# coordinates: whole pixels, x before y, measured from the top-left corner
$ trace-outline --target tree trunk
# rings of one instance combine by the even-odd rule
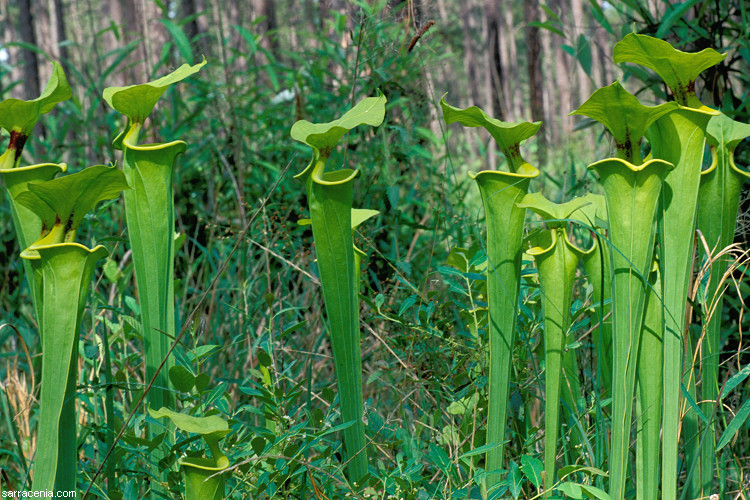
[[[560,138],[559,116],[557,112],[557,105],[559,101],[557,89],[555,88],[553,52],[552,41],[552,36],[558,37],[548,30],[540,30],[540,35],[543,58],[542,64],[543,70],[543,78],[542,80],[544,93],[543,98],[543,108],[544,124],[546,129],[548,142],[554,147],[559,144]]]
[[[500,45],[500,15],[497,3],[493,0],[485,0],[484,8],[485,30],[487,45],[485,52],[485,88],[487,96],[487,101],[490,113],[493,117],[503,121],[507,121],[504,105],[504,95],[502,83],[506,78],[502,65]],[[495,147],[488,147],[488,167],[492,170],[497,169],[497,156]]]
[[[508,49],[504,58],[507,62],[508,85],[507,92],[509,99],[508,113],[512,121],[516,121],[528,119],[524,117],[523,105],[524,99],[522,99],[519,91],[520,87],[518,81],[519,77],[518,54],[516,40],[515,24],[513,14],[513,7],[515,2],[511,0],[506,0],[503,7],[505,13],[504,17],[505,25],[502,35],[505,40],[504,46]]]
[[[38,67],[38,60],[36,52],[26,49],[21,49],[21,56],[23,63],[23,87],[25,91],[25,99],[29,100],[34,99],[40,96],[40,83]],[[31,5],[29,0],[19,0],[19,32],[21,40],[26,43],[35,46],[37,45],[36,38],[34,31],[34,20],[30,9]]]
[[[63,42],[67,41],[65,26],[65,10],[62,0],[53,0],[57,46],[58,53],[61,64],[67,73],[69,64],[68,63],[69,56],[67,44]]]
[[[471,24],[474,14],[473,2],[468,2],[464,6],[463,12],[461,16],[461,21],[463,32],[464,56],[464,64],[468,82],[471,105],[480,105],[480,96],[478,78],[477,74],[478,68],[476,53],[474,49],[473,38],[473,30]]]
[[[199,54],[204,54],[207,52],[204,41],[199,38],[201,31],[198,26],[196,0],[179,0],[180,18],[185,21],[183,27],[185,34],[191,44],[191,48],[196,60],[200,59]]]
[[[583,29],[581,27],[585,18],[582,0],[571,0],[571,10],[573,17],[572,24],[574,37],[571,41],[571,46],[576,47],[579,36],[584,35]],[[586,101],[592,92],[590,79],[580,64],[576,61],[579,95],[581,102]],[[592,40],[589,39],[589,43],[592,44]]]
[[[487,83],[486,87],[488,96],[487,100],[492,116],[500,120],[506,121],[507,119],[504,107],[505,96],[503,90],[503,82],[507,77],[504,71],[501,57],[500,46],[500,17],[498,5],[494,0],[486,0],[484,7],[484,14],[486,25],[487,49],[485,52],[487,58],[486,65],[487,71],[485,72]]]
[[[539,13],[538,0],[527,0],[524,4],[524,14],[526,26],[526,35],[528,74],[529,75],[531,119],[533,121],[538,121],[543,120],[544,114],[541,49],[540,45],[539,28],[528,26],[529,23],[539,20]],[[546,145],[545,130],[543,126],[538,134],[537,144],[538,154],[537,161],[538,165],[543,165],[546,160]]]

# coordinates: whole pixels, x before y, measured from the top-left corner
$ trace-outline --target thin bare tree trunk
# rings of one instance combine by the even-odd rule
[[[554,77],[555,67],[553,59],[552,36],[558,36],[553,34],[548,30],[540,30],[540,35],[542,51],[543,82],[544,96],[543,94],[544,120],[548,142],[554,147],[559,144],[560,138],[559,116],[557,113],[558,104],[559,100]]]
[[[65,10],[62,0],[53,0],[56,34],[58,57],[65,70],[67,70],[69,56],[67,44],[63,42],[67,41],[65,26]]]
[[[509,76],[507,94],[509,97],[509,105],[508,113],[512,121],[524,120],[523,104],[524,100],[520,94],[518,56],[513,8],[514,2],[511,0],[505,0],[503,8],[505,15],[504,14],[505,27],[503,33],[505,40],[507,68]]]
[[[179,14],[182,20],[186,20],[183,26],[184,32],[190,43],[194,55],[197,59],[199,54],[206,54],[207,48],[203,39],[198,36],[203,34],[198,25],[197,15],[196,0],[179,0]]]
[[[485,30],[487,46],[484,52],[486,59],[485,63],[486,71],[484,71],[488,107],[492,116],[500,120],[506,121],[507,117],[504,108],[504,95],[502,83],[506,77],[502,63],[500,45],[500,13],[497,3],[493,0],[485,0],[484,6]],[[488,147],[488,167],[492,170],[497,169],[497,156],[495,147]]]
[[[34,99],[40,96],[40,82],[38,66],[38,58],[36,52],[26,49],[21,49],[21,56],[23,63],[23,78],[24,82],[23,86],[26,99]],[[19,0],[19,17],[18,21],[20,38],[25,43],[36,46],[37,44],[34,29],[34,20],[31,11],[30,0]]]
[[[473,17],[474,5],[472,1],[467,1],[463,6],[463,11],[461,14],[461,21],[463,33],[464,61],[464,67],[468,83],[470,100],[469,105],[481,106],[478,77],[477,75],[478,67],[476,53],[474,48],[471,21]],[[467,129],[467,141],[473,157],[479,156],[479,152],[476,144],[477,137],[475,129]]]
[[[526,36],[528,73],[529,77],[531,118],[532,121],[539,121],[544,119],[544,103],[542,77],[541,50],[539,36],[539,28],[528,26],[531,22],[539,20],[539,13],[538,0],[527,0],[524,4],[524,15],[526,26]],[[543,165],[546,160],[546,132],[543,126],[537,136],[538,164]]]
[[[467,2],[464,6],[463,12],[461,16],[461,21],[463,32],[464,58],[464,65],[468,81],[469,93],[472,105],[480,105],[479,79],[477,75],[478,71],[478,65],[476,53],[473,42],[473,31],[471,22],[474,17],[474,7],[473,2]]]
[[[583,27],[586,17],[584,11],[582,0],[571,0],[571,10],[573,17],[572,22],[574,38],[571,42],[572,46],[576,47],[579,36],[584,34]],[[581,65],[577,63],[578,86],[581,102],[584,102],[589,97],[592,92],[590,78],[585,72]],[[591,40],[588,41],[591,45]]]

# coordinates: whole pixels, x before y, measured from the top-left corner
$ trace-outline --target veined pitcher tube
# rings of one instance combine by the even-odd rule
[[[352,232],[353,181],[359,174],[359,170],[345,169],[325,173],[325,167],[332,151],[342,136],[359,125],[379,126],[384,119],[386,98],[381,95],[364,99],[338,119],[328,123],[315,124],[304,120],[296,122],[291,130],[292,138],[311,147],[313,152],[312,160],[305,170],[295,177],[305,183],[321,284],[328,319],[343,421],[354,423],[343,431],[349,479],[358,489],[368,475],[366,440],[363,418],[363,398],[360,348],[358,260],[355,256]]]
[[[76,487],[77,459],[75,396],[78,340],[81,317],[84,311],[89,282],[96,262],[109,254],[101,244],[92,249],[74,242],[77,229],[87,212],[100,201],[115,198],[128,187],[120,170],[104,166],[96,166],[85,169],[79,173],[40,183],[28,183],[26,191],[19,193],[15,201],[34,212],[41,221],[41,231],[38,239],[20,254],[30,262],[35,274],[40,277],[40,285],[42,292],[38,317],[43,341],[42,374],[38,442],[45,444],[37,449],[33,486],[35,490],[71,491]]]
[[[625,499],[633,405],[637,372],[637,362],[648,279],[654,250],[656,214],[664,176],[673,166],[668,162],[656,159],[643,163],[640,148],[643,133],[657,120],[676,111],[676,103],[668,103],[652,107],[644,106],[617,82],[599,89],[573,114],[586,115],[604,124],[611,133],[616,144],[617,156],[594,163],[587,168],[596,172],[604,189],[609,221],[610,259],[612,270],[613,345],[614,350],[612,396],[612,440],[610,458],[610,497]]]
[[[661,286],[658,262],[654,261],[649,278],[638,357],[638,371],[636,387],[636,410],[637,432],[636,465],[636,490],[638,499],[658,499],[659,483],[659,464],[661,421],[663,346],[664,311],[661,300]]]
[[[109,87],[104,90],[103,97],[110,106],[128,118],[126,129],[114,140],[114,147],[123,151],[123,172],[133,189],[124,194],[128,235],[132,252],[141,313],[141,320],[146,359],[146,381],[156,378],[148,396],[150,404],[155,407],[172,406],[174,398],[170,386],[168,374],[171,363],[168,358],[163,370],[156,371],[167,356],[175,331],[174,276],[174,206],[172,181],[174,164],[177,156],[186,150],[186,144],[181,141],[159,144],[138,145],[138,139],[144,122],[163,93],[172,85],[198,72],[206,63],[205,59],[200,63],[192,66],[185,64],[170,74],[148,83],[123,87]]]
[[[533,256],[538,270],[544,316],[545,386],[545,473],[544,488],[550,493],[555,481],[555,461],[558,449],[559,413],[561,400],[565,403],[572,418],[576,418],[580,388],[574,351],[565,351],[569,341],[567,336],[570,325],[570,308],[576,271],[579,260],[587,252],[572,243],[568,238],[566,226],[572,214],[591,202],[587,196],[576,198],[564,204],[551,203],[539,193],[527,194],[518,206],[532,211],[543,217],[549,228],[532,235],[531,246],[527,253]],[[565,356],[570,360],[565,364]]]
[[[734,160],[734,152],[738,144],[750,135],[750,124],[740,123],[722,114],[710,119],[707,129],[707,142],[710,147],[713,159],[711,167],[701,173],[698,204],[697,227],[705,238],[709,248],[715,254],[733,243],[742,186],[750,177],[750,173],[737,167]],[[719,293],[720,283],[729,263],[726,258],[721,258],[712,263],[709,283],[705,292],[706,300],[703,323],[705,334],[702,346],[701,375],[701,407],[705,416],[710,417],[713,413],[719,394],[718,378],[721,318],[724,293]],[[715,457],[715,419],[711,419],[703,439],[698,475],[700,479],[702,491],[712,491],[713,474]]]
[[[712,49],[706,49],[697,53],[686,53],[675,49],[667,42],[643,35],[630,34],[614,46],[613,59],[615,63],[628,62],[639,64],[652,69],[663,79],[679,106],[677,111],[661,117],[650,126],[649,135],[653,158],[664,160],[673,164],[675,168],[667,174],[659,210],[659,245],[665,315],[663,395],[664,393],[663,436],[662,493],[665,500],[677,499],[678,452],[680,417],[679,399],[683,377],[683,337],[685,330],[687,299],[692,273],[693,246],[696,223],[696,210],[705,140],[705,130],[709,120],[719,113],[702,105],[696,94],[695,83],[700,72],[724,60],[725,56]],[[699,483],[695,480],[689,487],[691,496],[701,496]],[[696,443],[688,446],[688,457],[697,457],[698,449]],[[694,413],[685,419],[685,425],[694,425],[697,418]]]
[[[470,127],[483,127],[490,133],[507,159],[509,172],[483,171],[469,176],[477,182],[483,201],[487,231],[486,239],[489,323],[488,329],[489,347],[489,382],[487,444],[495,445],[486,454],[487,490],[500,482],[503,461],[513,348],[515,340],[516,318],[520,281],[523,229],[526,210],[516,205],[527,194],[530,180],[538,176],[540,171],[524,160],[520,153],[520,144],[540,130],[541,122],[505,123],[490,117],[482,110],[474,106],[464,109],[449,106],[444,97],[440,102],[446,124],[458,123]]]

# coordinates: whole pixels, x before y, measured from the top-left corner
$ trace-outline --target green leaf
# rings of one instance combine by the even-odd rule
[[[373,217],[379,214],[380,212],[376,210],[364,209],[354,209],[353,207],[351,216],[352,218],[352,229],[356,228],[364,222]]]
[[[438,446],[434,443],[430,443],[429,448],[429,455],[435,465],[445,474],[449,474],[451,466],[451,462],[450,458],[446,452],[442,448]]]
[[[27,101],[15,99],[6,99],[0,102],[0,127],[10,132],[17,131],[24,137],[29,135],[40,115],[50,112],[57,103],[68,99],[73,95],[61,65],[54,61],[51,76],[40,97]]]
[[[223,436],[230,432],[227,421],[217,415],[213,415],[205,417],[197,417],[184,413],[177,412],[163,407],[158,410],[153,410],[150,406],[148,409],[150,415],[154,418],[169,418],[181,431],[204,435],[212,434],[216,436],[220,435]]]
[[[195,384],[196,377],[186,368],[180,365],[170,367],[169,372],[169,378],[176,389],[185,393],[189,393]]]
[[[630,33],[614,46],[613,53],[613,59],[615,63],[628,62],[639,64],[651,69],[659,75],[670,89],[676,100],[681,105],[694,108],[702,108],[695,92],[695,82],[699,74],[706,69],[717,64],[725,59],[726,54],[721,54],[711,48],[707,48],[697,53],[688,53],[677,50],[672,45],[665,41],[645,35]]]
[[[26,191],[19,193],[14,200],[35,213],[41,219],[43,230],[39,238],[29,249],[32,253],[36,246],[73,241],[78,227],[86,214],[102,201],[117,198],[121,191],[130,189],[123,174],[119,169],[102,165],[87,168],[77,173],[38,183],[29,183]]]
[[[681,386],[682,395],[696,414],[705,424],[709,424],[709,419],[703,413],[695,400],[691,395],[686,387],[682,383]]]
[[[462,109],[451,106],[445,101],[445,94],[440,103],[446,124],[458,123],[468,127],[484,127],[494,139],[499,147],[507,158],[511,172],[522,172],[525,162],[520,154],[519,146],[522,142],[535,135],[541,126],[542,122],[529,122],[507,123],[491,117],[478,107],[474,106]],[[528,168],[534,169],[529,164]]]
[[[159,20],[167,29],[172,36],[181,56],[189,63],[192,63],[193,59],[193,55],[189,40],[188,39],[181,27],[171,20],[164,18],[160,18]]]
[[[689,0],[669,5],[665,13],[662,17],[657,31],[655,37],[659,39],[663,39],[671,29],[673,25],[682,19],[686,12],[699,2],[699,0]]]
[[[590,8],[592,15],[599,25],[605,28],[610,34],[614,35],[614,32],[603,11],[597,0],[589,0]]]
[[[498,447],[500,443],[487,443],[487,444],[480,446],[465,453],[459,456],[459,460],[461,460],[472,457],[478,455],[484,454],[493,449]]]
[[[560,492],[571,498],[579,500],[583,498],[583,493],[580,485],[576,483],[569,482],[565,482],[560,484],[557,488]]]
[[[526,455],[521,457],[521,470],[526,478],[533,484],[536,489],[539,489],[542,482],[543,463],[537,458]]]
[[[121,87],[109,87],[103,90],[103,98],[113,109],[126,116],[133,122],[142,124],[151,112],[156,103],[169,86],[182,80],[198,72],[206,63],[205,57],[202,62],[195,65],[184,64],[170,74],[148,83]]]
[[[523,479],[521,472],[516,462],[511,460],[509,467],[508,476],[507,481],[509,489],[514,499],[518,499],[522,491]]]
[[[587,38],[584,34],[579,34],[579,35],[576,41],[576,57],[584,71],[587,75],[591,76],[591,71],[592,57],[591,48]]]
[[[331,152],[343,135],[359,125],[379,126],[384,120],[386,97],[381,93],[376,97],[370,97],[364,99],[338,119],[327,123],[314,123],[304,120],[296,121],[291,130],[291,138],[310,146],[318,154],[327,160]]]
[[[599,488],[593,486],[587,485],[580,485],[581,490],[585,493],[588,498],[600,500],[612,500],[609,494]]]
[[[646,106],[641,104],[636,97],[631,94],[617,81],[610,85],[596,90],[589,99],[576,110],[569,114],[574,115],[584,115],[596,120],[605,125],[614,138],[618,152],[618,157],[625,159],[633,163],[640,163],[641,159],[640,145],[642,138],[650,126],[660,117],[677,109],[678,105],[674,101],[655,106]]]
[[[551,20],[548,20],[543,22],[537,21],[533,21],[527,24],[530,27],[534,27],[538,28],[545,29],[564,38],[565,38],[565,34],[560,28],[558,24]]]
[[[746,399],[725,430],[722,434],[716,446],[716,453],[717,453],[732,441],[733,437],[738,433],[750,415],[750,399]]]
[[[210,376],[205,373],[200,373],[195,376],[195,387],[198,394],[202,394],[207,388],[210,382]]]
[[[750,364],[747,364],[738,372],[728,379],[726,383],[723,388],[722,397],[726,397],[731,391],[745,380],[750,374]]]
[[[527,208],[542,217],[545,221],[556,222],[558,221],[563,222],[570,218],[574,218],[574,214],[580,211],[587,205],[601,204],[603,198],[599,195],[587,194],[583,196],[577,197],[567,202],[560,204],[549,201],[541,192],[531,193],[526,195],[521,202],[517,203],[517,207]]]
[[[583,472],[587,473],[591,475],[597,475],[606,477],[608,474],[602,470],[597,468],[593,467],[578,465],[570,465],[564,466],[558,471],[558,476],[561,481],[568,476],[575,473],[579,472]]]

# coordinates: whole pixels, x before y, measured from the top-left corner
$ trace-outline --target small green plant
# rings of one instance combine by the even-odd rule
[[[22,252],[22,257],[30,262],[35,274],[41,277],[40,287],[42,291],[40,307],[37,313],[43,342],[42,380],[38,440],[42,444],[37,451],[33,488],[39,490],[70,491],[75,490],[78,465],[75,403],[79,329],[86,302],[89,282],[96,262],[109,254],[101,244],[92,249],[75,242],[76,232],[86,213],[101,201],[115,198],[128,187],[122,172],[112,167],[94,166],[77,173],[44,182],[27,184],[27,190],[15,197],[15,202],[26,207],[39,217],[42,229],[39,239]]]
[[[219,446],[219,441],[223,439],[230,431],[226,420],[217,415],[198,417],[185,413],[176,412],[164,407],[156,411],[149,407],[149,414],[155,418],[168,418],[180,431],[201,435],[209,449],[211,453],[211,457],[182,457],[177,461],[183,468],[185,479],[185,500],[223,500],[225,496],[225,478],[223,472],[230,466],[230,462]]]
[[[352,220],[353,186],[352,182],[359,174],[359,170],[345,169],[325,173],[326,164],[339,140],[352,129],[360,125],[379,126],[384,118],[386,98],[382,95],[364,99],[338,119],[327,123],[315,124],[304,120],[296,122],[291,130],[292,138],[309,146],[313,151],[313,156],[306,169],[295,177],[305,183],[321,284],[330,328],[342,419],[349,426],[343,431],[350,481],[360,487],[368,473],[366,439],[364,430],[359,318],[359,259],[353,243],[352,228],[357,222]]]
[[[509,172],[485,171],[470,175],[478,184],[484,205],[487,230],[486,240],[489,322],[488,332],[489,344],[489,400],[487,434],[487,445],[491,447],[486,453],[487,490],[499,483],[503,461],[513,348],[515,340],[516,320],[520,282],[523,229],[526,210],[517,205],[527,193],[530,180],[538,176],[540,171],[524,160],[520,153],[520,144],[538,132],[542,122],[506,123],[490,117],[478,107],[459,109],[448,105],[444,96],[440,103],[446,123],[451,124],[456,122],[469,127],[485,127],[506,157]]]

